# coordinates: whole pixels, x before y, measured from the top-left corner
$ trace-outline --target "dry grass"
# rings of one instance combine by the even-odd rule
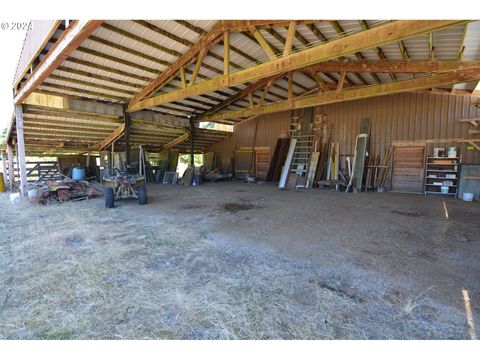
[[[394,325],[395,308],[382,304],[373,307],[364,301],[325,285],[325,279],[320,279],[314,268],[283,257],[242,248],[216,244],[181,220],[176,223],[166,215],[153,214],[146,217],[117,209],[105,211],[101,199],[50,206],[11,205],[4,196],[0,201],[3,213],[0,225],[0,338],[15,339],[155,339],[162,338],[187,339],[370,338],[422,336],[410,329],[419,326],[411,317],[398,333]]]

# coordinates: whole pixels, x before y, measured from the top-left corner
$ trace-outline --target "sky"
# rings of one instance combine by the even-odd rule
[[[12,88],[13,80],[20,55],[26,33],[25,31],[15,30],[4,30],[0,29],[0,44],[2,44],[2,54],[0,62],[0,130],[8,126],[13,112],[13,99]],[[0,20],[0,24],[12,22],[7,20]]]

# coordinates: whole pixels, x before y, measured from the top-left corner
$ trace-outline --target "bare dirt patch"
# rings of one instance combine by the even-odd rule
[[[452,200],[447,202],[450,218],[445,220],[442,200],[391,194],[348,194],[325,191],[282,192],[272,186],[230,182],[226,184],[205,184],[197,188],[162,186],[149,187],[149,204],[141,207],[135,202],[121,202],[113,209],[104,209],[103,199],[47,206],[11,205],[7,196],[1,196],[0,239],[0,338],[13,339],[395,339],[468,339],[461,288],[469,289],[475,324],[478,329],[480,288],[478,283],[480,242],[461,239],[476,239],[480,209],[474,205]],[[398,209],[421,212],[422,217],[390,213]],[[196,211],[181,208],[186,204],[207,206],[195,207]]]
[[[222,205],[223,210],[233,214],[237,213],[240,211],[246,211],[251,210],[256,208],[256,205],[251,203],[226,203]]]

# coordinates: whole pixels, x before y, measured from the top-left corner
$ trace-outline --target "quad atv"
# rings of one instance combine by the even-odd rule
[[[143,205],[147,203],[147,194],[145,184],[145,176],[131,174],[126,171],[121,171],[117,169],[114,169],[115,176],[104,176],[103,178],[105,189],[105,202],[106,208],[114,208],[114,202],[123,199],[128,199],[133,198],[137,199],[139,204]]]

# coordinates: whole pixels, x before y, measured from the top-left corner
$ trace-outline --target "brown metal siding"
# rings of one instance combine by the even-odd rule
[[[241,148],[253,146],[253,140],[255,132],[255,127],[257,119],[253,119],[246,122],[235,126],[233,135],[226,140],[213,145],[209,150],[217,152],[221,167],[227,169],[232,156],[232,152]],[[278,138],[283,131],[288,133],[291,116],[291,111],[265,115],[258,118],[257,137],[256,135],[255,147],[270,147],[270,157],[272,156]]]
[[[358,130],[359,122],[362,117],[370,117],[372,126],[370,140],[370,152],[374,155],[382,155],[385,148],[396,141],[461,138],[469,138],[468,129],[473,129],[472,125],[458,122],[458,119],[480,117],[480,109],[471,104],[478,98],[472,97],[425,93],[406,93],[327,105],[317,108],[315,112],[323,114],[326,121],[333,126],[333,141],[340,143],[340,155],[351,155]],[[259,117],[256,146],[270,146],[272,156],[276,140],[282,131],[288,131],[292,112],[288,111],[280,113],[267,115]],[[211,150],[218,152],[227,167],[233,149],[252,146],[256,120],[251,120],[235,127],[233,136],[225,141],[212,146]],[[434,146],[457,146],[462,156],[462,163],[480,163],[480,151],[466,150],[467,144],[447,143],[427,144],[427,153],[431,153]],[[299,115],[304,111],[298,110],[293,113]],[[341,168],[343,165],[343,159],[341,159]]]

